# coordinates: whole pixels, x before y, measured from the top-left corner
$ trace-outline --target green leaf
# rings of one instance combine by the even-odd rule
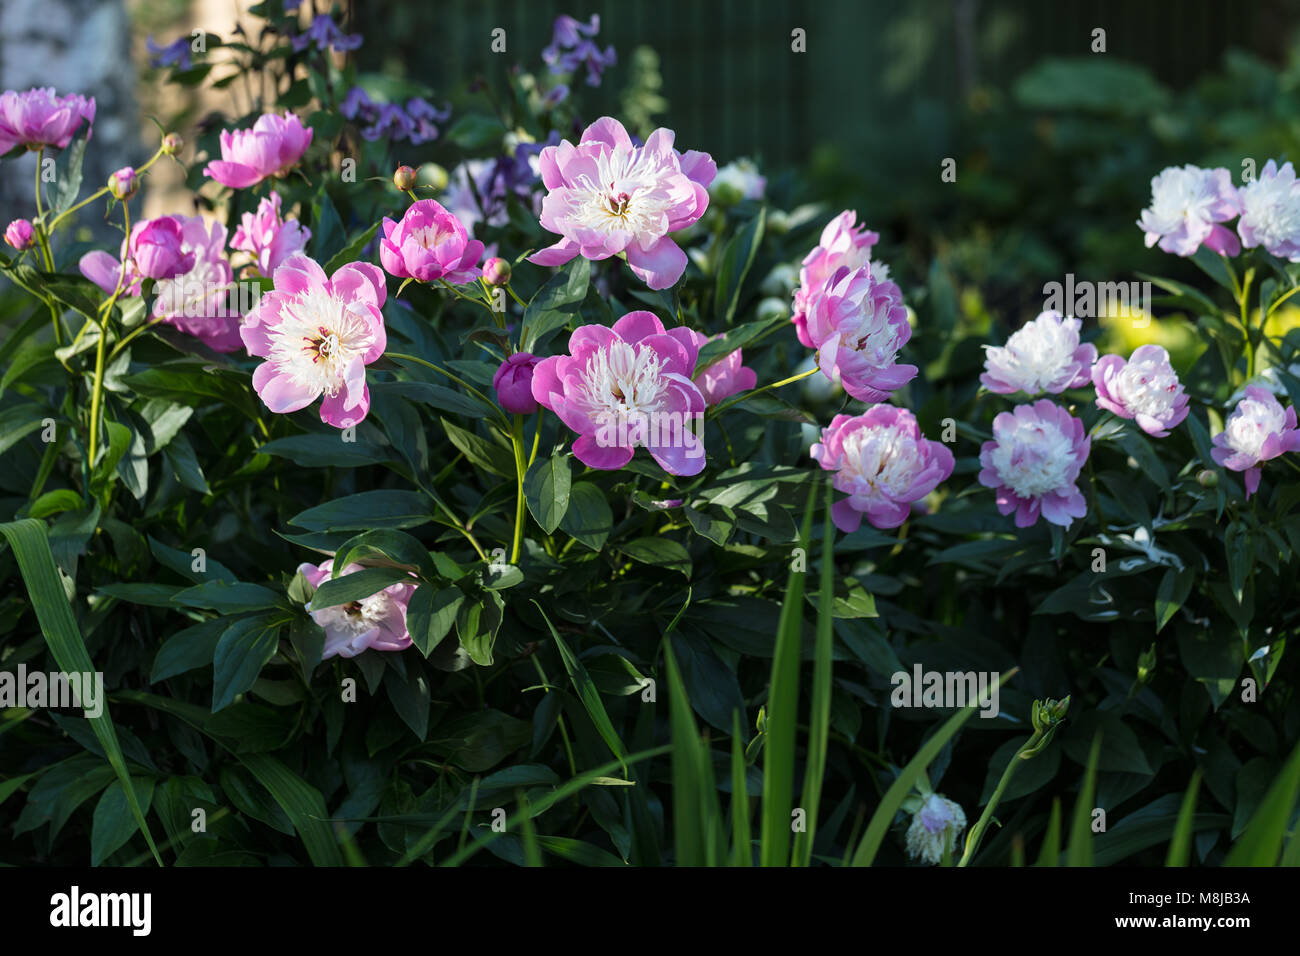
[[[577,482],[571,486],[569,506],[560,522],[560,529],[593,551],[600,551],[613,529],[613,514],[601,489],[592,482]]]
[[[359,493],[325,503],[303,511],[291,518],[289,523],[310,531],[364,531],[379,528],[409,528],[427,523],[431,520],[429,512],[430,504],[425,496],[417,492],[397,490],[377,490]]]
[[[376,222],[350,242],[323,265],[324,272],[330,276],[342,266],[360,260],[363,251],[367,244],[374,238],[382,223]]]
[[[689,580],[691,576],[692,566],[690,555],[684,546],[674,540],[663,538],[640,538],[618,546],[618,550],[634,560],[655,567],[659,567],[680,572]]]
[[[322,581],[311,598],[309,610],[313,611],[347,604],[370,596],[395,583],[412,581],[408,572],[403,569],[374,567],[358,570]]]
[[[464,454],[471,464],[500,476],[515,478],[515,461],[511,450],[500,444],[454,424],[442,417],[440,420],[451,443]]]
[[[1201,773],[1198,767],[1194,772],[1182,802],[1166,859],[1165,867],[1186,867],[1190,856],[1191,843],[1193,832],[1193,821],[1201,777]]]
[[[1292,752],[1283,770],[1272,783],[1247,827],[1237,839],[1224,862],[1224,866],[1273,866],[1277,864],[1300,793],[1300,744]]]
[[[455,622],[466,594],[455,586],[438,589],[425,585],[417,589],[409,603],[407,617],[408,629],[414,644],[426,658],[437,647],[446,636]]]
[[[347,468],[387,462],[393,459],[393,452],[375,443],[363,440],[343,441],[343,431],[332,434],[308,434],[276,439],[259,447],[260,453],[286,458],[303,467],[334,467]]]
[[[521,350],[532,352],[540,340],[548,333],[567,324],[573,315],[577,314],[579,304],[586,298],[590,276],[590,262],[579,255],[559,269],[533,297],[525,311],[521,335]]]
[[[446,138],[452,143],[464,150],[473,152],[485,149],[490,146],[499,145],[506,132],[505,128],[496,117],[480,113],[468,113],[461,116],[446,132]]]
[[[335,205],[326,191],[322,186],[312,203],[312,257],[319,262],[328,261],[343,250],[346,240],[346,236],[343,224]]]
[[[546,534],[553,534],[568,510],[572,484],[569,458],[567,454],[557,454],[547,459],[538,458],[528,470],[524,482],[524,490],[529,510]]]
[[[750,269],[762,240],[765,227],[766,207],[762,207],[757,216],[744,226],[728,244],[718,269],[715,296],[715,311],[717,319],[727,326],[731,325],[737,309],[744,280]]]
[[[95,668],[86,649],[52,556],[45,526],[34,518],[0,524],[0,531],[13,551],[46,642],[59,668],[66,673],[95,673]],[[98,717],[88,719],[120,784],[129,788],[130,779],[110,711],[106,706]],[[162,862],[134,789],[130,787],[125,795],[138,827],[145,837],[155,861],[161,866]]]
[[[241,619],[230,626],[220,638],[214,650],[213,699],[212,712],[216,713],[234,702],[235,698],[249,689],[256,680],[263,666],[271,660],[278,647],[280,625],[261,615]]]
[[[131,802],[135,803],[147,814],[152,801],[154,782],[151,778],[131,778],[134,785],[134,801],[128,799],[121,781],[114,781],[104,790],[94,810],[92,825],[91,846],[91,866],[98,866],[121,847],[139,830],[139,826],[131,811]]]
[[[1070,839],[1066,851],[1066,865],[1073,867],[1088,867],[1092,865],[1093,854],[1091,824],[1093,811],[1095,807],[1096,778],[1099,756],[1101,752],[1102,737],[1099,733],[1093,737],[1087,761],[1083,783],[1076,801],[1070,832]]]
[[[1155,615],[1156,633],[1159,633],[1184,603],[1190,594],[1195,579],[1194,570],[1191,565],[1186,564],[1180,569],[1169,568],[1163,576],[1157,590],[1155,601]]]
[[[267,587],[247,582],[231,582],[223,580],[212,580],[180,591],[172,598],[175,605],[210,609],[228,613],[269,609],[281,604],[281,595]]]
[[[167,639],[159,649],[154,661],[150,677],[150,683],[157,683],[181,673],[211,664],[218,643],[222,635],[231,625],[230,618],[217,617],[177,632]]]

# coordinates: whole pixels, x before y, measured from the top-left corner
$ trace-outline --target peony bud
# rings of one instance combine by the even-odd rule
[[[398,189],[404,192],[412,190],[415,186],[417,182],[417,174],[416,170],[407,165],[401,165],[395,172],[393,178],[394,183]]]
[[[448,173],[442,166],[432,163],[425,163],[420,170],[426,185],[430,186],[436,191],[441,191],[446,189],[450,181]]]
[[[1196,479],[1199,485],[1206,488],[1213,488],[1217,486],[1219,479],[1218,473],[1210,469],[1202,469],[1197,474]]]
[[[494,376],[493,383],[499,403],[504,410],[513,414],[527,414],[537,410],[538,404],[532,393],[532,382],[534,369],[540,360],[531,353],[519,352],[508,357],[502,364]]]
[[[162,150],[164,154],[174,156],[178,154],[183,147],[184,141],[182,137],[176,133],[169,133],[162,139]]]
[[[511,266],[507,261],[499,257],[491,257],[483,263],[483,277],[488,284],[494,286],[505,286],[511,278]]]
[[[107,185],[109,193],[117,200],[126,201],[133,197],[139,189],[139,178],[132,167],[128,166],[116,171],[110,175]]]
[[[31,246],[33,241],[33,228],[31,222],[25,219],[16,219],[9,224],[5,231],[4,237],[7,244],[19,251],[25,250]]]

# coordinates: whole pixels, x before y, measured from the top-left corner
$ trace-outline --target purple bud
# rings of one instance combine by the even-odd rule
[[[507,261],[499,257],[491,257],[483,263],[483,277],[488,284],[494,286],[505,286],[511,278],[511,266]]]
[[[493,385],[502,408],[511,414],[528,414],[537,410],[538,404],[532,393],[532,381],[534,369],[540,360],[531,353],[519,352],[508,357],[502,364],[494,376]]]
[[[32,245],[33,237],[33,228],[31,222],[25,219],[16,219],[9,224],[5,231],[4,237],[7,244],[19,251],[25,250]]]

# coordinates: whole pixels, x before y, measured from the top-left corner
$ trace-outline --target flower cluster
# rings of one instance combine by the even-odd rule
[[[94,99],[72,94],[58,97],[53,88],[34,88],[25,92],[7,91],[0,95],[0,156],[20,145],[32,150],[50,147],[62,149],[67,147],[84,120],[87,127],[87,141],[91,135],[96,107]]]
[[[386,139],[396,142],[408,142],[417,145],[436,140],[439,135],[438,124],[443,123],[450,117],[450,109],[439,109],[424,99],[416,97],[408,100],[404,106],[390,103],[378,103],[372,100],[363,88],[358,86],[350,89],[339,108],[344,117],[361,125],[361,136],[368,141]]]
[[[586,83],[599,87],[603,71],[617,64],[616,52],[612,44],[601,51],[593,39],[599,31],[600,25],[599,14],[593,14],[589,22],[585,24],[568,15],[561,15],[554,21],[552,43],[542,51],[542,57],[552,73],[557,75],[572,74],[584,66],[587,71]]]

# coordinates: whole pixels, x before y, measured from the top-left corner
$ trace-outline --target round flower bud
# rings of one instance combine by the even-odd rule
[[[449,176],[446,170],[438,164],[426,163],[421,168],[420,172],[425,184],[430,186],[437,191],[445,190],[449,183]]]
[[[9,224],[4,233],[5,242],[16,250],[21,251],[31,247],[33,240],[33,228],[31,222],[25,219],[16,219]]]
[[[489,285],[498,286],[505,286],[511,278],[511,266],[507,261],[499,257],[491,257],[483,264],[483,276]]]
[[[1199,485],[1206,488],[1213,488],[1217,486],[1219,479],[1218,473],[1210,469],[1202,469],[1197,474],[1196,479]]]
[[[126,201],[133,197],[139,189],[139,178],[134,168],[128,166],[120,169],[111,174],[107,184],[109,193],[117,200]]]
[[[394,173],[393,180],[398,189],[404,192],[408,191],[414,188],[417,182],[417,172],[409,166],[401,165]]]
[[[164,154],[174,156],[178,154],[184,145],[184,140],[179,134],[172,132],[163,137],[162,144],[162,150]]]
[[[493,383],[499,403],[504,410],[513,414],[528,414],[537,410],[538,404],[532,393],[532,383],[534,370],[540,359],[531,353],[519,352],[508,357],[502,364],[494,376]]]

